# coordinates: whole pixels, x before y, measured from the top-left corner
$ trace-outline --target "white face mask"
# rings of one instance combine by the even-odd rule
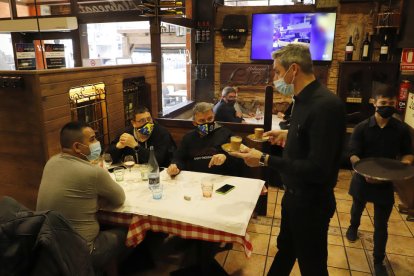
[[[290,96],[294,94],[294,86],[293,82],[295,78],[295,76],[294,76],[291,84],[287,84],[284,79],[284,78],[288,72],[291,68],[291,66],[290,66],[283,76],[283,77],[279,79],[274,81],[274,85],[277,91],[283,95],[288,96]]]

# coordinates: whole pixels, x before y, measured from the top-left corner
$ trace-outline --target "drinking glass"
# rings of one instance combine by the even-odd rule
[[[135,160],[133,156],[131,155],[126,155],[123,160],[123,163],[126,168],[128,168],[130,173],[131,173],[131,169],[135,164]]]
[[[108,153],[104,153],[103,156],[103,161],[105,165],[105,166],[108,170],[109,168],[113,162],[111,155]]]

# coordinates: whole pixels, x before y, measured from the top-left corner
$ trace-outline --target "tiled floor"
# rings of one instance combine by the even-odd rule
[[[352,198],[347,193],[352,172],[342,169],[335,192],[337,203],[337,210],[331,221],[328,239],[328,249],[329,255],[328,260],[329,272],[331,276],[364,276],[373,275],[373,262],[372,258],[373,242],[373,204],[368,204],[361,220],[360,239],[354,243],[349,243],[345,237],[345,232],[349,224],[350,217],[349,213],[352,202]],[[235,245],[232,250],[221,252],[215,258],[230,275],[266,275],[269,268],[277,251],[276,244],[276,238],[279,232],[282,191],[275,188],[269,188],[268,213],[266,217],[260,217],[251,220],[248,230],[254,249],[251,259],[246,258],[241,246]],[[406,215],[401,215],[394,207],[389,223],[389,236],[387,247],[386,265],[390,275],[401,276],[409,276],[414,275],[414,222],[406,222]],[[167,275],[171,268],[171,264],[164,264],[164,269],[158,265],[156,270],[140,273],[136,275]],[[298,264],[296,263],[291,275],[300,275]],[[400,201],[396,196],[396,207]]]

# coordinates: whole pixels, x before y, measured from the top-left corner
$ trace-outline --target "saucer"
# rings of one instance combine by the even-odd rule
[[[222,145],[221,144],[222,149],[227,152],[234,152],[231,148],[231,143],[226,143]],[[240,149],[247,148],[244,144],[241,144],[240,147]]]
[[[269,136],[263,137],[261,138],[263,139],[257,139],[255,138],[255,134],[250,134],[246,137],[249,139],[256,142],[265,142],[269,140]]]

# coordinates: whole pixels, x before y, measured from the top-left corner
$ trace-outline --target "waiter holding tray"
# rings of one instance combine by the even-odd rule
[[[394,202],[394,191],[391,181],[396,179],[380,177],[381,173],[384,174],[384,171],[375,173],[375,167],[381,167],[381,164],[387,163],[388,169],[387,175],[392,175],[394,170],[404,170],[404,167],[409,169],[408,165],[411,165],[414,159],[411,142],[410,132],[407,125],[392,116],[396,111],[396,95],[393,88],[384,84],[380,84],[375,87],[374,96],[374,105],[376,109],[375,114],[355,127],[350,142],[350,160],[354,168],[357,172],[352,177],[349,193],[353,198],[350,225],[346,233],[347,239],[351,242],[355,242],[358,237],[358,230],[362,213],[367,202],[374,202],[374,267],[376,275],[388,275],[383,262],[385,255],[386,242],[388,237],[387,226]],[[372,174],[366,173],[362,173],[370,170]],[[398,159],[401,163],[394,161]]]

